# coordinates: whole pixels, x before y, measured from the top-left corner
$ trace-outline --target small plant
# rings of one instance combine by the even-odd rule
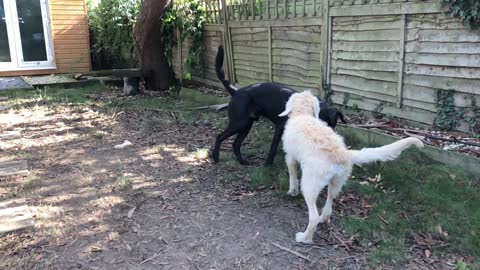
[[[94,136],[98,139],[102,139],[108,134],[104,131],[98,130],[94,132]]]
[[[466,121],[469,126],[470,130],[474,135],[478,136],[480,132],[480,108],[477,104],[476,98],[474,94],[471,94],[470,98],[471,100],[471,115],[466,115],[464,116],[464,120]]]
[[[456,128],[459,124],[459,120],[462,116],[462,113],[457,111],[455,107],[454,96],[454,91],[450,90],[436,89],[435,92],[435,96],[434,100],[435,102],[435,108],[437,108],[437,112],[434,119],[434,125],[442,130],[452,130]]]
[[[349,93],[345,93],[344,96],[343,102],[342,105],[344,109],[348,107],[348,102],[350,99],[350,95]]]
[[[197,149],[193,154],[194,158],[198,160],[203,160],[208,159],[209,150],[204,148],[200,148],[202,149]]]
[[[110,232],[108,236],[108,240],[111,242],[116,242],[121,239],[121,237],[119,233],[115,231],[116,232]]]
[[[383,101],[381,101],[374,109],[372,112],[373,116],[377,119],[381,119],[383,117],[383,113],[382,112],[384,109],[385,102]]]
[[[31,190],[39,186],[40,185],[40,181],[35,177],[30,175],[26,178],[24,184],[23,182],[22,188],[25,190]]]
[[[331,90],[331,85],[325,81],[322,82],[322,86],[324,93],[324,101],[328,103],[326,104],[333,105],[333,101],[332,99],[333,93],[334,95],[332,88]]]
[[[353,103],[355,104],[352,104],[352,110],[356,112],[360,112],[361,111],[357,103]]]
[[[447,8],[447,14],[454,16],[458,16],[465,25],[470,28],[478,28],[480,25],[480,0],[444,0],[444,4]]]
[[[119,176],[114,184],[115,189],[121,191],[123,191],[131,189],[132,185],[132,179],[126,176],[120,176],[120,178]]]
[[[458,270],[469,270],[471,269],[466,263],[462,261],[458,261],[455,265],[455,269]]]

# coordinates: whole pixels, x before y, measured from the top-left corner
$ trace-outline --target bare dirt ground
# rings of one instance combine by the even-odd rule
[[[343,246],[348,238],[331,229],[332,225],[321,225],[315,246],[295,245],[293,234],[305,227],[308,218],[302,199],[288,199],[273,195],[270,189],[252,190],[246,182],[224,180],[231,172],[228,168],[213,164],[197,149],[209,148],[217,131],[209,122],[202,122],[191,125],[177,124],[175,114],[165,113],[148,114],[151,119],[163,119],[156,123],[150,122],[143,112],[110,113],[94,107],[39,107],[13,110],[1,116],[2,131],[16,130],[21,132],[23,138],[0,142],[2,156],[27,159],[33,175],[26,177],[16,177],[0,180],[0,199],[26,198],[34,216],[35,228],[0,236],[0,268],[5,269],[336,269],[363,269],[366,255]],[[134,145],[121,150],[112,148],[126,139]],[[280,249],[278,245],[299,252],[304,258]]]
[[[35,228],[0,236],[0,269],[373,269],[394,269],[386,266],[372,266],[367,263],[367,258],[375,243],[358,244],[355,235],[345,235],[334,216],[347,215],[362,217],[368,215],[369,202],[344,191],[336,201],[332,223],[319,226],[315,239],[316,245],[301,245],[294,242],[295,232],[304,230],[308,220],[306,208],[302,198],[291,198],[268,186],[253,187],[248,183],[249,178],[242,165],[211,164],[207,156],[207,151],[223,125],[217,124],[225,114],[201,112],[202,116],[187,121],[174,110],[126,110],[89,106],[74,106],[54,105],[16,108],[0,116],[1,132],[16,130],[22,134],[20,139],[0,141],[0,154],[6,158],[27,159],[32,172],[30,176],[0,179],[0,200],[25,197],[34,216]],[[401,269],[435,269],[422,260],[412,260]],[[124,149],[114,149],[114,145],[121,144],[126,139],[134,144]],[[225,145],[222,158],[231,150]]]

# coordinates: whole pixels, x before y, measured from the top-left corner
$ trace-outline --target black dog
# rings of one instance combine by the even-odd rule
[[[234,134],[238,134],[233,144],[234,153],[241,164],[249,164],[243,159],[240,151],[241,145],[251,129],[253,122],[258,120],[260,115],[270,119],[275,125],[275,131],[269,153],[266,161],[266,165],[272,165],[283,132],[287,117],[279,117],[278,115],[284,111],[286,103],[291,95],[298,92],[284,85],[273,83],[259,83],[247,86],[236,90],[225,77],[224,73],[222,69],[224,58],[223,46],[219,46],[216,58],[215,67],[217,76],[232,97],[228,107],[229,124],[225,131],[218,135],[212,153],[212,158],[215,162],[219,162],[219,150],[222,142]],[[331,127],[335,127],[339,118],[345,123],[343,115],[338,110],[319,100],[321,108],[319,115],[320,119],[324,121]]]

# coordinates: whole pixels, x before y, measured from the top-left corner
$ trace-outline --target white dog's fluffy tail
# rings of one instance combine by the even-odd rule
[[[406,149],[411,145],[415,145],[419,148],[422,148],[424,146],[421,140],[411,137],[403,139],[391,144],[376,148],[365,148],[361,150],[349,150],[351,157],[351,161],[355,164],[359,164],[368,163],[376,161],[387,161],[396,159],[400,155],[402,151]]]

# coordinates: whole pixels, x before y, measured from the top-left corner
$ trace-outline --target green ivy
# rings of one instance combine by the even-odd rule
[[[452,16],[460,17],[461,21],[469,28],[476,28],[480,26],[480,0],[443,0],[447,8],[447,13]]]
[[[464,119],[467,123],[469,125],[470,131],[471,132],[475,135],[476,135],[480,134],[480,108],[477,103],[476,98],[474,94],[470,94],[471,106],[471,115],[466,115],[465,114]]]
[[[374,109],[372,112],[372,113],[374,117],[374,118],[379,119],[383,118],[383,116],[384,116],[382,112],[384,109],[385,102],[383,101],[381,101]]]
[[[87,0],[89,28],[92,58],[93,65],[97,68],[121,68],[134,66],[138,63],[134,53],[133,30],[141,5],[142,0],[126,0],[122,1],[116,0]]]
[[[192,41],[189,53],[185,63],[187,71],[181,76],[187,79],[191,79],[192,69],[193,66],[201,63],[204,49],[203,42],[203,31],[206,20],[205,11],[199,0],[174,0],[168,8],[163,17],[163,41],[165,45],[167,58],[170,64],[172,63],[173,55],[173,49],[178,44],[177,42],[183,43],[184,39],[190,36]],[[181,33],[178,41],[176,35],[177,30]]]
[[[344,109],[348,107],[348,103],[350,99],[350,94],[348,93],[344,93],[344,97],[342,105]]]
[[[460,123],[459,121],[462,117],[462,112],[458,112],[455,107],[454,96],[454,90],[435,89],[435,95],[434,99],[435,103],[435,107],[437,110],[434,120],[434,125],[442,130],[452,130],[456,128]]]
[[[331,90],[331,85],[325,81],[322,82],[322,86],[324,93],[324,101],[328,103],[326,104],[333,105],[333,102],[332,97],[334,93],[332,89]]]

